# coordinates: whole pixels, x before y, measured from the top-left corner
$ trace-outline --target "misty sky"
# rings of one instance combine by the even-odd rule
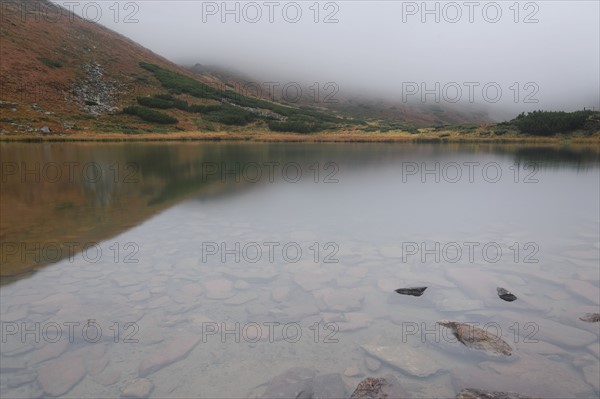
[[[424,99],[427,104],[436,104],[435,93],[441,106],[456,101],[488,106],[495,115],[510,116],[522,110],[545,109],[572,110],[600,106],[600,10],[598,1],[489,1],[426,2],[429,15],[423,11],[423,2],[383,1],[290,2],[286,1],[227,2],[226,7],[234,12],[223,13],[223,2],[153,0],[149,1],[119,2],[119,14],[112,1],[96,1],[102,12],[100,23],[132,39],[166,58],[183,65],[198,63],[225,66],[245,73],[262,81],[318,83],[336,82],[342,95],[360,93],[383,97],[397,102],[422,101],[423,88],[432,90]],[[95,19],[96,6],[89,6],[86,10],[88,19]],[[84,3],[74,9],[82,16]],[[62,5],[66,0],[54,1]]]

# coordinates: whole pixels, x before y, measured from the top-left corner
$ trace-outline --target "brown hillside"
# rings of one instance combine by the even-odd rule
[[[152,63],[189,76],[193,74],[123,36],[100,25],[81,18],[45,0],[22,0],[18,2],[2,1],[0,35],[0,113],[0,130],[17,131],[36,131],[47,125],[52,131],[73,132],[95,126],[93,122],[135,102],[135,96],[163,92],[160,85],[149,73],[138,66],[140,61]],[[216,83],[213,78],[196,78],[205,83]]]

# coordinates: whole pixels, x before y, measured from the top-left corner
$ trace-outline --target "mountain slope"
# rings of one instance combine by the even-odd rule
[[[44,0],[25,0],[19,3],[2,1],[2,23],[0,27],[0,110],[2,114],[0,129],[10,131],[36,131],[43,126],[48,126],[51,131],[73,132],[73,125],[91,129],[110,127],[110,122],[119,110],[135,102],[136,97],[164,92],[159,82],[147,71],[140,67],[139,62],[151,63],[208,84],[221,84],[215,79],[194,77],[193,74],[123,36],[95,23],[83,19],[63,9],[57,19],[48,18],[48,2]],[[27,19],[21,16],[23,6],[28,10]],[[130,122],[134,119],[129,117],[124,119]]]
[[[432,110],[405,105],[392,110],[389,104],[379,104],[367,101],[354,102],[351,98],[341,100],[339,104],[313,104],[309,99],[287,104],[284,98],[252,97],[252,93],[236,91],[235,83],[247,81],[247,77],[223,68],[195,66],[194,72],[181,67],[126,38],[100,25],[81,18],[45,0],[24,0],[17,2],[1,0],[2,22],[0,29],[0,133],[49,134],[76,134],[82,131],[93,133],[132,133],[186,131],[268,131],[306,133],[329,130],[362,131],[377,131],[384,127],[389,130],[406,130],[425,125],[481,120],[485,116],[438,109]],[[365,118],[366,122],[354,117]]]

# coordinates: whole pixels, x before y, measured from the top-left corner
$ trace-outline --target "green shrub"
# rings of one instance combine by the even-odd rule
[[[122,111],[127,114],[134,115],[139,117],[145,121],[150,122],[161,124],[175,124],[179,122],[176,118],[158,111],[147,108],[140,106],[129,106]]]
[[[170,94],[157,94],[152,97],[171,102],[178,100]]]
[[[256,115],[246,110],[236,107],[229,105],[222,105],[219,110],[207,114],[203,117],[210,121],[224,124],[229,125],[240,125],[240,126],[248,124],[256,119]]]
[[[193,104],[188,106],[188,110],[189,112],[198,113],[209,113],[219,111],[222,109],[222,106],[218,104],[203,105],[199,105]]]
[[[185,93],[199,98],[218,99],[218,90],[212,87],[180,74],[160,67],[159,66],[143,62],[139,62],[141,67],[153,73],[156,79],[158,79],[162,86],[177,94]]]
[[[42,63],[51,68],[61,68],[63,65],[60,61],[54,60],[44,57],[40,58],[40,60]]]
[[[170,95],[156,95],[152,97],[138,97],[137,102],[141,105],[152,108],[163,109],[169,109],[174,108],[186,111],[188,111],[188,106],[187,102],[175,98]]]
[[[536,135],[549,135],[555,133],[562,133],[577,130],[583,128],[587,119],[594,112],[590,111],[577,111],[569,113],[560,111],[560,112],[541,111],[540,110],[527,113],[529,114],[522,113],[511,121],[521,132]]]
[[[148,107],[152,108],[163,109],[168,109],[173,108],[173,106],[172,102],[164,100],[159,98],[151,97],[138,97],[137,100],[138,104]]]
[[[284,121],[270,121],[268,124],[270,130],[280,132],[292,132],[305,134],[310,133],[317,132],[322,130],[326,127],[317,121],[307,118],[303,118],[297,116],[291,117]]]

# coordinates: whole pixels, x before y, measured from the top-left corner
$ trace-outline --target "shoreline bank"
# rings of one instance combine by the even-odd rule
[[[600,134],[588,137],[577,136],[573,137],[563,136],[540,137],[532,136],[487,136],[458,134],[441,131],[442,132],[413,134],[405,133],[374,133],[370,134],[350,133],[284,134],[265,133],[195,132],[153,133],[133,134],[109,133],[45,134],[28,134],[0,135],[0,142],[153,142],[172,141],[176,142],[195,141],[239,141],[262,142],[299,142],[358,143],[395,142],[418,143],[470,142],[483,143],[564,144],[600,144]]]

